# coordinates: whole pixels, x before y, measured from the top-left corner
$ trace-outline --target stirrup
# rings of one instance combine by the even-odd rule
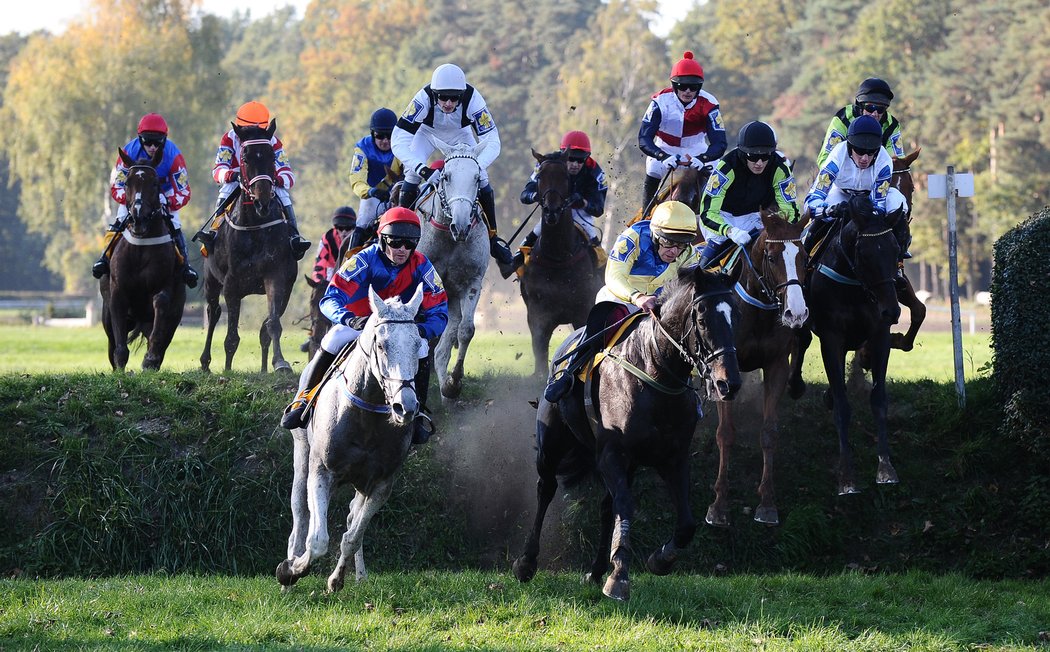
[[[302,259],[307,251],[311,248],[312,244],[309,240],[304,239],[300,234],[296,234],[290,237],[290,245],[298,260]]]
[[[285,408],[281,422],[281,426],[289,430],[305,427],[305,414],[308,402],[307,398],[297,398]]]
[[[513,255],[510,251],[508,243],[497,235],[493,235],[490,239],[490,254],[497,262],[506,265],[513,263]]]
[[[207,248],[209,248],[214,244],[216,237],[216,232],[210,230],[206,231],[199,231],[192,237],[191,241],[198,241]]]
[[[419,412],[414,419],[413,424],[413,430],[412,445],[420,445],[426,443],[436,430],[436,428],[431,417],[423,412]]]

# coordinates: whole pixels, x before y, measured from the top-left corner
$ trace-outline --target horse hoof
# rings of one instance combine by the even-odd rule
[[[328,578],[327,587],[329,593],[336,593],[342,590],[344,586],[344,581],[342,577],[333,577]]]
[[[581,581],[584,584],[593,584],[597,586],[602,584],[602,576],[592,571],[586,573],[582,576]]]
[[[274,373],[290,374],[292,373],[292,369],[290,364],[286,361],[282,361],[275,364],[274,367]]]
[[[527,583],[534,577],[536,570],[536,563],[525,559],[524,557],[520,557],[513,563],[513,571],[516,578],[522,583]]]
[[[646,566],[651,573],[658,576],[664,576],[670,573],[677,559],[677,553],[662,554],[661,550],[657,550],[647,559]]]
[[[839,496],[856,495],[861,493],[859,489],[855,485],[851,484],[848,484],[839,486],[838,494]]]
[[[705,517],[705,521],[708,525],[721,528],[725,528],[729,526],[728,519],[725,512],[722,510],[715,509],[714,506],[710,506]]]
[[[607,580],[602,591],[605,596],[615,600],[624,602],[629,600],[629,581],[625,580],[617,580],[611,575]]]
[[[300,577],[292,573],[290,560],[284,560],[276,567],[276,577],[278,581],[282,586],[287,587],[293,586]]]
[[[443,397],[450,399],[458,399],[461,393],[461,383],[452,381],[450,378],[444,383],[442,384],[441,393]]]
[[[756,509],[754,519],[756,522],[771,526],[776,526],[780,525],[778,511],[776,507],[760,507]]]
[[[899,480],[895,470],[892,465],[888,463],[880,463],[877,471],[876,480],[877,484],[898,484]]]

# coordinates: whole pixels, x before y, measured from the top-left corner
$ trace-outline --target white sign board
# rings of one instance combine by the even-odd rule
[[[929,199],[946,198],[947,175],[927,174],[928,190]],[[954,179],[957,197],[970,197],[974,196],[974,179],[972,173],[962,173],[954,175]]]

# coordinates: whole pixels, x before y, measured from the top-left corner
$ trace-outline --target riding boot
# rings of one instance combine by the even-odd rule
[[[490,255],[500,264],[509,266],[514,259],[506,242],[498,236],[494,192],[489,184],[478,190],[478,200],[488,225],[490,236]]]
[[[522,248],[527,249],[531,249],[535,244],[538,238],[534,232],[530,231],[522,241],[519,248],[514,254],[511,263],[507,265],[502,264],[498,264],[501,274],[504,279],[508,278],[524,265],[525,261],[525,254]]]
[[[729,240],[721,242],[715,242],[709,239],[706,243],[700,257],[699,266],[704,269],[708,269],[714,263],[719,260],[721,256],[725,251],[727,247],[727,243],[733,242]]]
[[[398,205],[402,207],[413,208],[419,194],[419,184],[406,181],[404,181],[401,187]]]
[[[660,179],[646,175],[644,179],[643,192],[643,219],[647,219],[653,207],[653,203],[660,184]]]
[[[207,251],[211,251],[217,236],[216,223],[219,218],[218,216],[204,227],[203,227],[193,236],[192,241],[200,242],[204,246]],[[226,199],[220,194],[216,200],[215,207],[217,211],[224,201]]]
[[[814,264],[820,252],[816,251],[818,245],[829,233],[832,222],[831,220],[814,220],[810,222],[803,240],[803,246],[805,251],[809,257],[810,265]]]
[[[300,235],[292,205],[290,204],[282,206],[287,220],[292,230],[292,234],[290,238],[290,245],[296,256],[296,260],[301,260],[312,245],[310,241],[305,239]]]
[[[435,430],[432,419],[425,413],[431,375],[431,367],[430,356],[419,359],[418,369],[414,379],[414,383],[419,409],[413,424],[413,432],[412,445],[418,445],[426,443]]]
[[[363,246],[365,238],[365,229],[361,227],[354,227],[348,239],[345,249],[347,251],[352,251]]]
[[[551,403],[557,403],[571,391],[577,373],[596,353],[595,343],[591,342],[585,345],[578,346],[573,352],[564,370],[554,376],[548,383],[544,391],[544,399]],[[587,341],[589,334],[584,332],[581,341]]]
[[[111,243],[122,228],[118,225],[113,225],[107,232],[104,237],[104,250],[101,256],[92,266],[92,276],[96,279],[101,279],[102,276],[109,274],[110,270],[109,261],[109,256],[111,252]]]
[[[183,266],[181,271],[183,282],[190,288],[194,288],[197,286],[199,277],[196,271],[190,266],[189,261],[186,241],[181,229],[173,229],[172,236],[174,241],[179,252],[183,258]]]
[[[303,418],[307,405],[317,390],[317,387],[323,378],[325,373],[337,356],[320,348],[318,352],[301,375],[297,394],[292,403],[288,405],[284,412],[281,422],[282,427],[290,430],[304,427],[305,423]]]

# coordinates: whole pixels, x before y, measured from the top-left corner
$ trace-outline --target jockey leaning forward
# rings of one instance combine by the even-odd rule
[[[353,250],[363,245],[373,235],[378,218],[389,206],[391,188],[402,175],[401,162],[393,155],[391,140],[398,116],[389,108],[379,108],[370,117],[370,132],[356,143],[350,168],[349,179],[352,191],[360,200],[356,226],[347,249]]]

